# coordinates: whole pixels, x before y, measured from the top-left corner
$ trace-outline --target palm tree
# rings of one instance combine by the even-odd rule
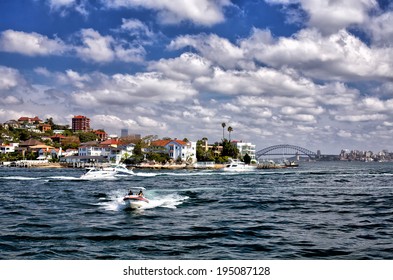
[[[229,136],[229,143],[231,139],[230,135],[233,130],[233,129],[230,125],[227,130],[228,130]]]
[[[226,123],[223,122],[221,125],[222,125],[223,131],[223,141],[225,139],[224,134],[224,128],[226,127]]]

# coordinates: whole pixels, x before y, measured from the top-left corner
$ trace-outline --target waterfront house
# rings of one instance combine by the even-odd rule
[[[27,140],[20,143],[19,146],[20,148],[24,148],[27,149],[32,146],[40,145],[44,145],[45,144],[35,139],[31,138]]]
[[[110,161],[119,162],[123,158],[127,158],[133,155],[133,151],[135,146],[134,144],[124,144],[117,138],[111,138],[102,142],[94,141],[83,143],[79,146],[78,151],[78,156],[101,156],[106,158]]]
[[[68,165],[77,166],[79,166],[79,164],[87,164],[87,163],[91,164],[95,165],[93,164],[107,163],[108,161],[106,157],[100,156],[68,156],[66,157],[61,157],[60,159],[60,163]]]
[[[187,162],[192,163],[196,162],[196,142],[187,142],[180,140],[176,139],[172,140],[170,139],[168,140],[161,140],[153,141],[148,149],[153,150],[161,150],[169,154],[169,157],[175,161],[181,160],[183,162]]]
[[[126,159],[132,156],[135,146],[135,144],[131,143],[129,144],[124,144],[120,145],[116,148],[111,148],[111,153],[110,151],[109,159],[112,161],[118,162],[122,159]]]
[[[81,156],[102,156],[102,148],[100,147],[100,143],[97,141],[91,141],[89,142],[83,143],[79,146],[78,151],[78,155]]]
[[[59,158],[65,155],[62,153],[64,152],[61,147],[59,148],[55,148],[50,151],[50,157],[53,158]]]
[[[15,152],[15,148],[19,146],[19,143],[12,143],[8,144],[2,144],[0,147],[0,153],[4,153],[3,154]]]
[[[256,159],[256,145],[253,144],[248,142],[238,141],[232,141],[231,143],[237,148],[242,159],[247,154],[249,155],[252,161],[255,161]]]

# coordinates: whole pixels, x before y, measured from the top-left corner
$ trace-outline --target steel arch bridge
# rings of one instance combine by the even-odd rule
[[[263,156],[280,155],[280,156],[289,155],[298,155],[302,154],[307,156],[311,158],[315,158],[316,157],[316,153],[309,150],[308,149],[293,145],[286,144],[282,144],[280,145],[276,145],[265,148],[257,152],[256,153],[256,157],[257,159]]]

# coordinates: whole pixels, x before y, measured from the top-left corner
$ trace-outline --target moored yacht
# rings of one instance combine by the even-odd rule
[[[236,172],[247,171],[251,171],[256,170],[256,166],[254,166],[246,164],[245,163],[238,160],[234,160],[232,159],[230,163],[226,165],[223,169],[223,171],[231,171]]]

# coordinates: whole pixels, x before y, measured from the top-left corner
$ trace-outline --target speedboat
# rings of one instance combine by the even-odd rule
[[[135,174],[132,170],[127,168],[125,164],[114,164],[108,167],[105,167],[104,170],[111,171],[115,171],[119,174],[124,175],[124,174],[129,175],[133,175]]]
[[[115,179],[115,176],[117,172],[114,170],[108,170],[93,168],[88,168],[86,173],[80,176],[80,179],[86,180],[99,179]]]
[[[143,190],[145,190],[145,188],[139,188],[139,194],[134,194],[131,189],[130,192],[125,196],[124,196],[123,200],[127,208],[134,209],[138,209],[145,206],[149,204],[149,200],[145,197],[142,191]]]
[[[238,160],[231,160],[231,162],[225,166],[222,170],[225,171],[237,172],[246,171],[251,171],[256,170],[256,166],[254,166],[246,164],[245,163]]]

